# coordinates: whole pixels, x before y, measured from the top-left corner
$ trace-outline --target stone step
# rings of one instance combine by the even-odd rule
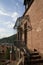
[[[39,53],[37,52],[33,52],[29,54],[31,55],[29,56],[35,55],[39,55]]]
[[[43,59],[38,59],[34,60],[30,60],[26,62],[28,63],[43,63]]]
[[[37,57],[35,54],[34,56],[30,56],[30,59],[41,59],[41,56],[37,55]]]
[[[35,65],[35,64],[39,65],[39,63],[42,63],[43,65],[43,60],[41,56],[40,56],[38,51],[33,51],[28,54],[30,54],[30,58],[29,56],[25,57],[25,64],[28,65],[33,65],[31,64]]]
[[[34,60],[26,61],[23,63],[26,65],[37,65],[35,64],[39,65],[39,64],[43,65],[43,59],[36,59],[38,60]]]

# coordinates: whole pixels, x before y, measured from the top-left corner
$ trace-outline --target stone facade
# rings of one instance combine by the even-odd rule
[[[22,41],[25,41],[26,40],[26,44],[28,49],[31,49],[32,50],[36,49],[37,50],[39,51],[40,53],[43,53],[43,0],[34,0],[34,2],[32,4],[29,9],[26,11],[26,13],[23,15],[23,19],[21,20],[21,25],[20,26],[23,30],[21,38],[22,37]],[[25,25],[27,21],[27,28],[25,28]],[[26,15],[28,17],[28,19],[25,18]],[[29,26],[31,28],[31,30],[29,30]],[[27,29],[26,31],[24,30]],[[26,36],[26,39],[25,39]],[[25,31],[25,32],[24,32]],[[27,31],[27,32],[26,31]],[[25,33],[26,32],[26,33]],[[26,34],[26,35],[25,34]]]

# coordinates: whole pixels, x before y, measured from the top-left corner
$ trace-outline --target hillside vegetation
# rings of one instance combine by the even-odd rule
[[[17,34],[16,34],[12,35],[12,36],[0,39],[0,44],[5,43],[14,43],[14,40],[17,40]]]

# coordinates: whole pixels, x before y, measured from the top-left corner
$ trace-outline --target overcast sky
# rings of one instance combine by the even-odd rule
[[[12,35],[16,33],[16,30],[13,29],[13,27],[16,21],[17,17],[21,16],[22,15],[23,15],[25,9],[23,4],[23,0],[0,0],[0,38],[7,37]]]

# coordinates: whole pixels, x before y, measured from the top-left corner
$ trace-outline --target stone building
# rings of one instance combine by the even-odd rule
[[[18,32],[18,40],[24,41],[28,49],[34,50],[35,49],[39,51],[41,53],[43,53],[43,1],[41,0],[37,1],[39,0],[24,0],[25,10],[25,11],[22,17],[18,18],[14,27],[17,28]]]
[[[25,11],[22,17],[19,17],[16,22],[14,28],[17,29],[17,38],[18,38],[16,42],[18,43],[16,44],[15,42],[14,45],[21,49],[22,47],[22,51],[26,52],[27,55],[29,55],[30,53],[30,59],[28,62],[28,60],[24,61],[28,63],[24,63],[28,65],[29,61],[30,63],[34,63],[37,65],[40,65],[35,63],[39,63],[43,63],[43,60],[40,54],[42,54],[43,56],[43,0],[24,0],[25,10]],[[26,51],[26,48],[28,50],[29,52]],[[29,57],[27,56],[28,58],[29,60]],[[43,64],[40,64],[42,65],[43,65]],[[30,50],[31,51],[29,51],[29,50]]]

